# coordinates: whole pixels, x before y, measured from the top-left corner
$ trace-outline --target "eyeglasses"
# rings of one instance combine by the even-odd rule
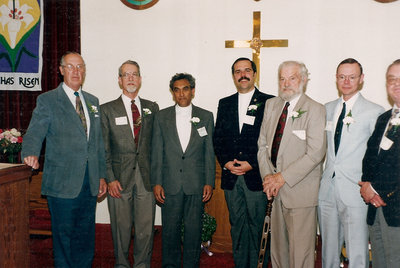
[[[390,76],[391,77],[387,77],[386,82],[387,80],[387,84],[393,85],[397,83],[400,79],[400,77],[396,77]]]
[[[351,75],[338,75],[337,78],[338,81],[343,82],[346,80],[350,80],[348,81],[353,82],[361,76]]]
[[[131,73],[129,72],[125,72],[127,73],[123,73],[121,76],[121,77],[126,78],[131,77],[136,78],[140,76],[140,74],[136,72]]]
[[[79,64],[75,66],[71,64],[66,64],[68,65],[63,65],[61,66],[71,72],[75,70],[76,69],[78,71],[84,71],[85,69],[85,65],[83,64]]]

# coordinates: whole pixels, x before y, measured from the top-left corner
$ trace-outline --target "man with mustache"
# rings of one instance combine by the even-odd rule
[[[252,61],[246,58],[238,58],[232,65],[232,77],[238,92],[219,101],[214,138],[214,147],[218,161],[222,168],[221,187],[224,191],[229,213],[231,227],[232,245],[235,267],[256,267],[267,201],[263,189],[257,161],[257,141],[262,120],[265,101],[273,96],[262,93],[254,85],[257,71],[256,66]]]
[[[153,240],[153,229],[155,213],[155,202],[150,183],[150,157],[153,123],[153,119],[159,108],[156,103],[139,97],[138,94],[141,87],[140,67],[136,61],[128,60],[121,65],[118,71],[119,76],[118,81],[123,94],[118,98],[101,106],[101,115],[106,156],[107,178],[109,195],[107,199],[111,223],[115,260],[115,267],[131,267],[128,256],[131,240],[132,226],[134,229],[134,267],[145,267],[150,268]]]
[[[314,267],[314,260],[316,229],[316,208],[318,201],[318,192],[322,166],[322,162],[326,149],[326,143],[324,130],[325,126],[325,108],[304,94],[308,78],[308,70],[304,64],[296,61],[286,61],[281,64],[278,71],[279,87],[279,97],[268,100],[265,106],[264,116],[258,141],[258,159],[264,190],[270,200],[274,196],[271,220],[271,259],[273,267]]]

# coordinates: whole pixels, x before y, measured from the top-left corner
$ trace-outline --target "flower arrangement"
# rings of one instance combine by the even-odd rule
[[[21,150],[22,148],[22,143],[23,139],[21,133],[17,129],[13,128],[11,129],[0,129],[0,143],[1,153],[5,155],[7,155],[9,164],[10,163],[14,163],[18,162],[16,157]]]

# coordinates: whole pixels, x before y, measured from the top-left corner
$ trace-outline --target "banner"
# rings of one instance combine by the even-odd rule
[[[43,37],[43,0],[0,0],[0,90],[20,90],[41,91],[41,86],[42,59]]]

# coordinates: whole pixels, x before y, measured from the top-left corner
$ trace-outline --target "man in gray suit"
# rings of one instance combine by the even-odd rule
[[[183,267],[198,267],[200,255],[203,203],[208,201],[211,197],[215,179],[215,158],[212,141],[214,126],[213,114],[190,103],[195,93],[195,80],[190,74],[180,73],[172,77],[170,84],[170,89],[176,104],[160,111],[155,117],[154,122],[151,161],[151,183],[156,200],[162,205],[162,259],[163,267],[181,267],[181,227],[183,221],[184,227],[183,252]]]
[[[134,267],[145,267],[150,268],[153,242],[153,229],[155,213],[155,200],[150,185],[150,155],[152,131],[154,114],[160,109],[156,103],[139,97],[138,94],[141,87],[141,81],[140,68],[137,62],[128,60],[121,65],[118,72],[118,81],[123,93],[120,97],[101,106],[101,118],[106,155],[108,193],[108,206],[110,214],[115,259],[116,257],[115,267],[131,267],[128,256],[131,239],[132,227],[134,228]]]
[[[67,52],[61,59],[59,70],[64,77],[64,81],[55,89],[42,94],[38,97],[28,130],[24,137],[22,148],[22,156],[25,163],[35,169],[39,168],[38,158],[42,147],[42,142],[46,138],[45,162],[43,172],[41,194],[46,195],[51,216],[53,245],[55,267],[91,267],[94,253],[96,195],[100,197],[106,193],[105,170],[104,143],[102,138],[98,100],[96,97],[82,90],[82,86],[85,76],[85,64],[81,56],[74,52]]]
[[[349,267],[369,267],[368,240],[368,230],[366,221],[367,211],[367,206],[359,194],[360,187],[357,182],[361,180],[362,168],[362,160],[367,147],[367,142],[374,129],[377,117],[384,111],[383,107],[366,100],[359,92],[362,86],[364,76],[361,64],[353,58],[344,59],[338,66],[336,73],[336,84],[341,97],[325,105],[327,116],[326,132],[328,145],[326,163],[320,186],[318,206],[318,216],[322,241],[322,267],[340,267],[340,253],[344,241],[346,245],[346,251],[349,262]]]
[[[316,212],[319,184],[321,176],[322,162],[326,149],[325,132],[325,110],[323,106],[313,100],[303,93],[308,79],[308,71],[304,64],[296,61],[288,61],[282,63],[279,67],[278,75],[279,79],[279,97],[267,100],[258,143],[258,160],[265,193],[269,199],[275,197],[271,218],[271,259],[273,267],[314,267],[314,259],[316,228]]]

